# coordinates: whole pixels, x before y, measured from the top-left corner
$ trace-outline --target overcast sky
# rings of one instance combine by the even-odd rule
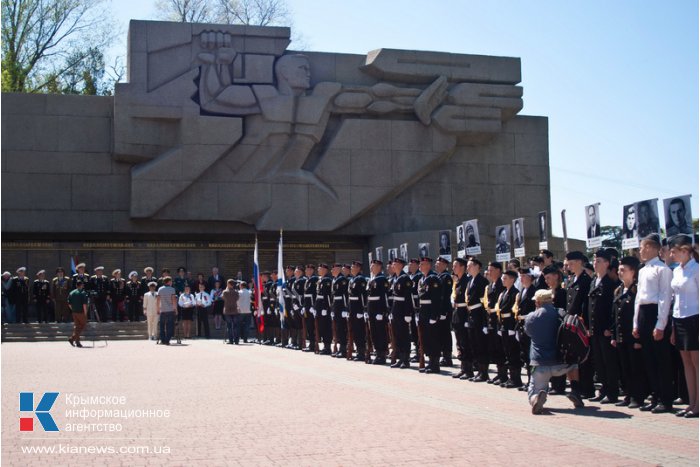
[[[549,117],[549,152],[551,171],[551,216],[554,235],[561,236],[560,210],[566,209],[569,237],[585,238],[585,206],[600,201],[602,225],[621,225],[623,205],[644,199],[659,198],[659,212],[663,211],[662,198],[692,193],[693,217],[698,217],[698,1],[685,0],[671,2],[590,0],[584,2],[554,1],[442,1],[436,2],[405,0],[399,2],[355,0],[351,2],[289,0],[295,32],[301,34],[306,50],[364,54],[379,47],[521,57],[522,64],[522,85],[524,89],[524,114]],[[154,19],[154,0],[113,1],[112,6],[125,33],[130,19]],[[126,35],[111,53],[125,55]]]

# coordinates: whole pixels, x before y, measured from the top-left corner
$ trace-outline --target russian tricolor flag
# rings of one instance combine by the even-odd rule
[[[283,263],[283,241],[282,230],[280,230],[280,236],[278,254],[278,264],[277,268],[278,272],[277,287],[277,294],[279,305],[280,319],[284,321],[285,304],[284,299],[283,288],[285,284],[285,271]]]

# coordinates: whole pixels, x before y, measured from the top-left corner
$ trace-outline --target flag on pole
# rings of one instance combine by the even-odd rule
[[[71,269],[73,274],[75,274],[77,272],[76,267],[77,264],[79,264],[76,256],[71,255]]]
[[[259,265],[258,254],[258,242],[257,235],[255,240],[254,259],[254,268],[253,275],[255,288],[254,305],[255,309],[258,313],[258,326],[259,332],[263,333],[264,327],[264,312],[261,312],[261,281]]]
[[[277,287],[277,296],[279,304],[279,315],[281,320],[284,320],[284,316],[285,310],[283,288],[285,284],[285,271],[283,263],[283,243],[282,228],[280,231],[280,236],[278,252],[278,264],[277,268],[278,272]]]

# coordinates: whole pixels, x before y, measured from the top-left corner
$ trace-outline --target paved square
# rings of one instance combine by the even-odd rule
[[[89,465],[147,466],[156,465],[429,465],[698,465],[698,422],[667,414],[657,415],[621,408],[592,404],[575,412],[565,397],[549,397],[547,415],[533,416],[522,392],[455,380],[446,375],[420,375],[415,367],[410,370],[390,369],[289,350],[251,345],[229,346],[217,340],[193,340],[182,346],[158,346],[148,341],[97,342],[97,348],[72,349],[66,342],[2,344],[2,464],[8,466]],[[50,412],[61,431],[45,433],[35,416],[33,432],[19,431],[20,418],[35,415],[19,411],[19,392],[34,392],[34,406],[45,392],[60,392]],[[67,427],[96,429],[121,427],[121,431],[68,431]],[[142,417],[147,415],[163,415],[168,410],[170,417]],[[89,397],[109,396],[93,402]]]

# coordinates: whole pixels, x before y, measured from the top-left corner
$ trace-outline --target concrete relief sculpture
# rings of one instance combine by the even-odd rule
[[[290,29],[132,21],[129,36],[129,83],[118,87],[115,96],[115,159],[133,164],[131,180],[131,216],[135,218],[178,219],[183,210],[203,220],[241,221],[262,230],[276,229],[330,231],[340,228],[387,201],[443,163],[460,144],[482,144],[500,132],[503,124],[522,108],[522,88],[515,86],[520,80],[519,59],[380,49],[363,58],[354,55],[286,52]],[[356,68],[346,66],[358,58]]]

